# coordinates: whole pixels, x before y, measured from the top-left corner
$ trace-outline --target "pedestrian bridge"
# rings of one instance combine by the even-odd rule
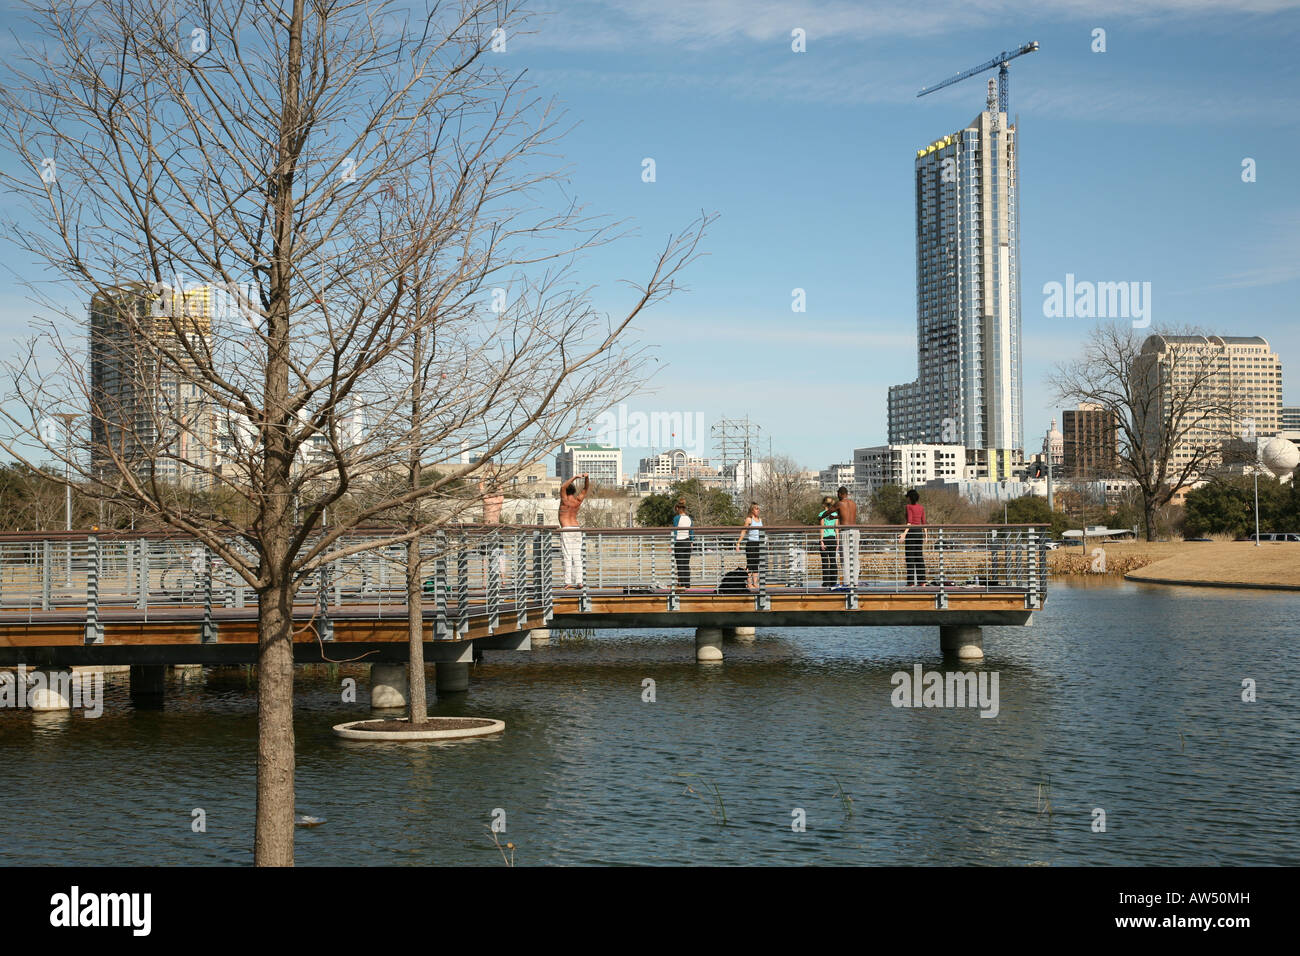
[[[720,659],[723,629],[744,633],[758,626],[938,626],[943,649],[971,659],[982,655],[982,626],[1028,625],[1047,597],[1046,531],[1034,525],[928,526],[910,584],[901,527],[862,526],[842,530],[834,548],[823,545],[821,528],[764,527],[759,542],[739,544],[742,528],[695,528],[691,541],[674,544],[672,529],[582,529],[580,543],[581,583],[564,586],[560,539],[558,527],[450,526],[421,540],[421,572],[426,659],[431,663],[466,663],[486,649],[528,649],[552,629],[694,628],[699,659]],[[0,535],[0,666],[140,665],[255,662],[257,596],[226,564],[192,539],[171,535],[77,532],[42,536]],[[372,544],[360,553],[308,569],[299,580],[294,651],[299,662],[403,662],[407,656],[406,547],[381,532],[350,535],[346,545]],[[722,587],[724,574],[753,563],[756,587]]]

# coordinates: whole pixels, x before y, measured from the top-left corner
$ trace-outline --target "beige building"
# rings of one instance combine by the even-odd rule
[[[1281,428],[1282,398],[1282,368],[1280,359],[1263,337],[1219,336],[1151,336],[1145,341],[1134,371],[1153,382],[1159,393],[1150,413],[1153,423],[1162,420],[1187,392],[1208,363],[1211,372],[1202,385],[1205,399],[1214,401],[1220,409],[1190,430],[1174,449],[1171,462],[1176,468],[1186,463],[1200,450],[1213,447],[1212,464],[1221,460],[1217,451],[1226,441],[1243,440],[1252,444],[1257,438],[1276,436]]]
[[[895,485],[906,488],[924,485],[934,480],[956,481],[967,477],[964,473],[967,450],[960,446],[918,443],[878,446],[854,449],[854,486],[858,495],[871,495],[885,485]]]

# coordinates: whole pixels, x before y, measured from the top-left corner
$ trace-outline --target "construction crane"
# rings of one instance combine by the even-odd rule
[[[955,75],[937,84],[921,89],[917,95],[919,97],[946,87],[995,67],[999,67],[998,82],[998,107],[1000,112],[1008,114],[1009,88],[1009,79],[1008,62],[1016,57],[1039,50],[1038,41],[1031,41],[1012,52],[1004,51],[996,57],[978,66]]]

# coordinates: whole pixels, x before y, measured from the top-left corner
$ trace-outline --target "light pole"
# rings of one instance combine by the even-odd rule
[[[52,416],[59,419],[64,423],[65,445],[65,531],[71,531],[71,497],[70,470],[72,451],[72,423],[81,416],[76,413],[57,413]]]
[[[71,532],[71,510],[72,498],[70,478],[70,472],[72,452],[72,423],[80,416],[76,413],[56,413],[53,417],[59,418],[64,423],[65,445],[64,460],[65,470],[65,532]],[[65,541],[65,586],[70,588],[72,584],[72,558],[71,539]]]
[[[1254,469],[1254,484],[1255,528],[1255,546],[1260,547],[1259,497],[1258,492],[1259,462],[1257,457]]]

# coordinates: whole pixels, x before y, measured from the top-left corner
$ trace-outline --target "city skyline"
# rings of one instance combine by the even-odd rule
[[[1300,405],[1300,392],[1284,373],[1300,350],[1293,303],[1300,270],[1300,186],[1283,171],[1299,140],[1300,83],[1289,52],[1300,28],[1294,3],[1258,4],[1244,11],[1212,2],[1187,13],[1171,2],[1118,5],[1088,12],[1052,2],[1010,17],[1004,4],[976,10],[945,2],[877,16],[865,10],[757,3],[741,11],[717,5],[622,6],[582,1],[537,19],[534,32],[512,38],[501,60],[559,99],[577,126],[561,144],[575,196],[637,229],[628,243],[596,252],[581,273],[595,283],[636,274],[647,250],[702,207],[721,211],[683,293],[637,322],[637,340],[655,347],[660,374],[627,404],[633,410],[686,409],[712,420],[747,414],[761,424],[774,449],[815,470],[887,440],[887,388],[911,375],[916,353],[913,150],[967,120],[983,106],[984,84],[975,78],[918,100],[916,91],[1032,36],[1042,50],[1012,64],[1011,108],[1020,137],[1024,443],[1030,454],[1064,406],[1049,397],[1044,381],[1054,361],[1073,352],[1096,319],[1046,317],[1046,283],[1151,282],[1153,326],[1197,325],[1213,335],[1263,335],[1282,358],[1285,403]],[[19,340],[31,327],[32,307],[18,279],[41,277],[16,255],[0,291],[0,335]],[[665,445],[626,446],[625,467]],[[1212,142],[1202,137],[1200,122],[1212,113],[1222,129]],[[806,33],[804,53],[791,49],[794,28]],[[804,290],[806,312],[791,311],[795,289]],[[624,301],[602,291],[600,302],[611,307]],[[1098,29],[1104,30],[1105,51],[1094,52]],[[1249,158],[1255,180],[1242,181]]]

